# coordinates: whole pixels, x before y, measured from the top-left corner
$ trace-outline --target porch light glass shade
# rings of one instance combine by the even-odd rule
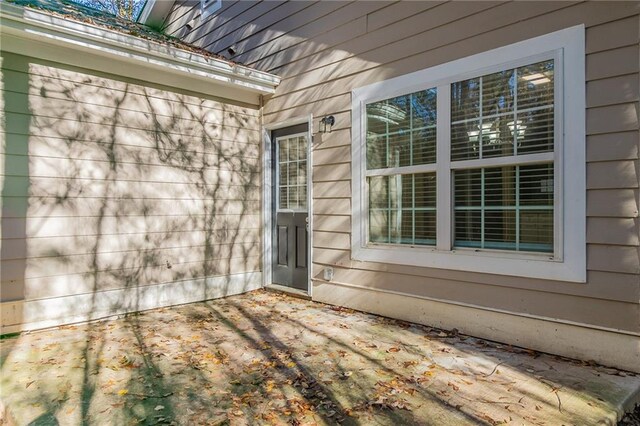
[[[367,136],[367,170],[384,168],[409,166],[436,163],[436,89],[434,88],[369,104],[366,106]]]
[[[406,244],[415,245],[434,245],[436,236],[436,178],[435,173],[396,175],[388,176],[373,176],[368,178],[369,196],[369,240],[373,243]]]
[[[554,150],[554,60],[548,60],[451,84],[451,162],[453,170],[454,214],[454,247],[541,252],[554,252],[554,164],[548,161],[538,164],[517,164],[526,161],[528,155],[550,152]],[[456,161],[481,160],[484,167],[456,169]],[[508,165],[491,167],[491,158],[510,157]]]

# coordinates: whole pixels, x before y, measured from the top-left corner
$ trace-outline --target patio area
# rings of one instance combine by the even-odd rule
[[[107,424],[398,424],[615,424],[623,409],[632,405],[640,387],[640,377],[630,373],[465,336],[454,331],[445,331],[302,300],[278,293],[261,290],[229,298],[144,312],[106,321],[24,334],[1,341],[2,401],[8,424],[26,425]]]

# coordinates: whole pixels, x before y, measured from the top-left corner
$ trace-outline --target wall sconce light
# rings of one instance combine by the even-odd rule
[[[327,133],[327,124],[329,127],[329,131],[330,133],[332,128],[335,123],[335,117],[332,115],[328,116],[326,116],[321,119],[320,122],[324,126],[322,131],[319,132],[322,133]]]

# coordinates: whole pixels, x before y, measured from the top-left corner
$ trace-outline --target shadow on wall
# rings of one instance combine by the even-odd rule
[[[2,302],[24,300],[20,318],[3,319],[3,333],[8,325],[33,324],[44,326],[103,317],[112,314],[207,299],[252,289],[260,282],[260,144],[257,111],[247,105],[240,105],[84,70],[76,69],[4,52],[2,70],[6,146],[2,187]]]

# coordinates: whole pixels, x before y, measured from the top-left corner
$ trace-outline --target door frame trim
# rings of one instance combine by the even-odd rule
[[[300,124],[308,124],[308,129],[307,133],[308,143],[307,162],[308,166],[307,175],[307,198],[309,231],[307,240],[309,261],[308,266],[308,278],[307,295],[312,298],[313,244],[313,187],[312,183],[313,169],[313,114],[303,116],[299,116],[275,123],[263,124],[262,129],[263,138],[262,149],[262,182],[263,186],[262,197],[262,232],[263,236],[262,275],[262,286],[266,287],[272,285],[272,258],[273,254],[272,237],[273,218],[271,206],[271,196],[274,185],[271,172],[272,162],[271,154],[274,141],[271,140],[271,131]]]

